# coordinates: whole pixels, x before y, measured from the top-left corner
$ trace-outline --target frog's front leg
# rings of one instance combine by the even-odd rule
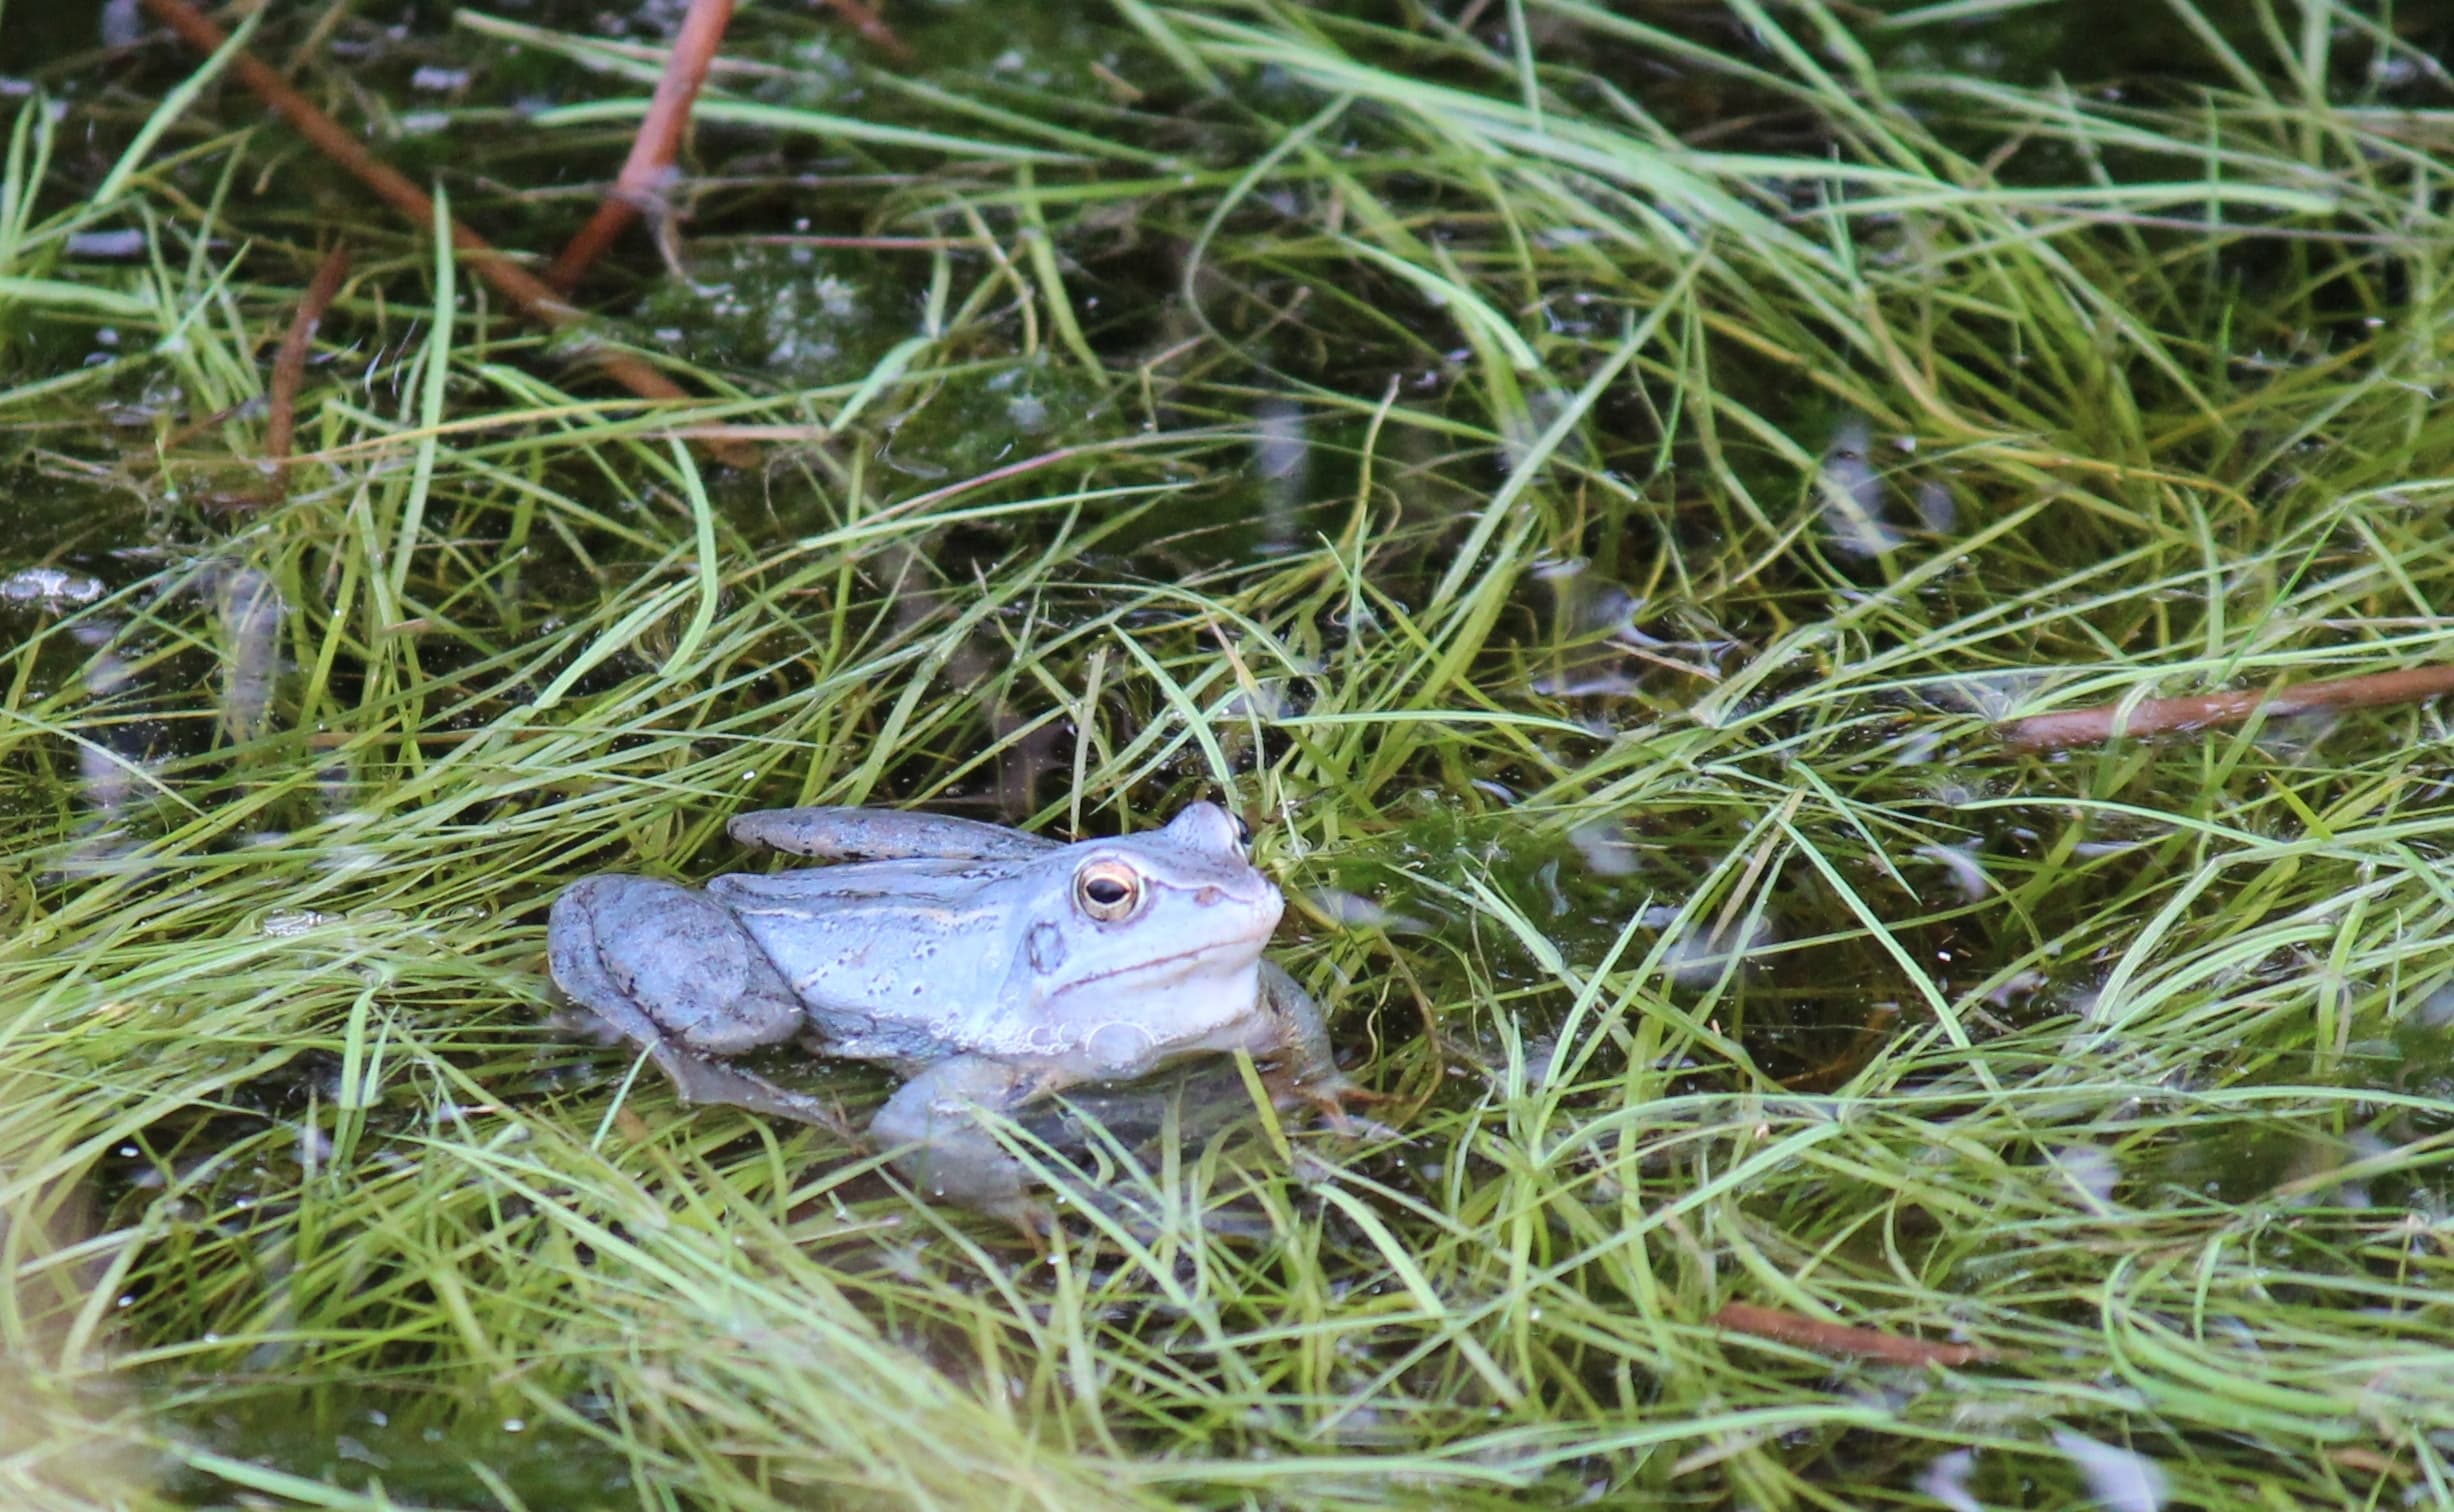
[[[1343,1131],[1347,1130],[1346,1103],[1379,1101],[1381,1096],[1349,1080],[1337,1066],[1323,1013],[1316,1001],[1282,968],[1266,958],[1260,963],[1261,1023],[1260,1043],[1249,1046],[1257,1056],[1273,1056],[1279,1063],[1264,1075],[1264,1084],[1280,1107],[1300,1102],[1323,1112]]]
[[[727,1104],[838,1129],[841,1122],[827,1105],[750,1073],[706,1059],[786,1042],[803,1028],[802,1007],[776,969],[728,911],[703,894],[670,883],[632,876],[598,875],[577,881],[556,899],[550,914],[547,944],[551,976],[565,994],[647,1050],[686,1102]]]
[[[1057,842],[993,824],[927,813],[851,807],[807,807],[744,813],[728,820],[727,833],[736,841],[797,854],[835,860],[956,859],[1023,860],[1057,848]]]
[[[1009,1116],[1043,1090],[1046,1079],[1029,1068],[979,1055],[958,1055],[934,1063],[905,1083],[876,1114],[869,1129],[874,1143],[882,1149],[904,1148],[894,1159],[895,1167],[925,1195],[1006,1217],[1030,1229],[1039,1226],[1036,1208],[1024,1195],[1025,1169],[979,1120],[982,1112]]]

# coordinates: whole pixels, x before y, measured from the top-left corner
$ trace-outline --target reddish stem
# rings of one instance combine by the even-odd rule
[[[350,134],[251,54],[241,49],[230,57],[230,68],[244,84],[311,143],[419,227],[431,232],[437,222],[432,200],[406,178],[376,158]],[[452,243],[471,270],[530,318],[553,328],[577,322],[581,315],[557,293],[456,219],[450,228]],[[589,356],[608,377],[642,398],[661,401],[687,400],[688,393],[645,361],[625,352],[598,350]],[[146,9],[200,52],[212,53],[228,42],[227,34],[186,0],[141,0]],[[750,461],[753,454],[736,442],[710,441],[710,452],[735,465]]]
[[[647,205],[660,203],[697,95],[704,82],[731,18],[734,0],[694,0],[675,36],[663,71],[618,178],[587,222],[565,247],[547,275],[548,284],[568,296],[592,264]]]
[[[1732,1302],[1719,1309],[1712,1321],[1723,1330],[1797,1345],[1826,1354],[1908,1366],[1939,1365],[1953,1368],[1991,1358],[1988,1351],[1969,1345],[1931,1343],[1892,1333],[1828,1322],[1777,1309]]]
[[[2282,688],[2141,701],[2125,710],[2117,703],[2005,721],[1996,730],[2006,744],[2022,750],[2045,750],[2108,742],[2120,736],[2141,737],[2236,725],[2259,713],[2280,717],[2321,710],[2381,706],[2414,702],[2454,690],[2454,666],[2441,665],[2306,683]]]
[[[313,339],[321,320],[341,288],[350,260],[346,245],[337,244],[324,255],[284,335],[273,364],[268,391],[268,416],[263,455],[274,466],[274,488],[286,492],[288,463],[292,447],[296,401]]]
[[[909,48],[878,14],[861,0],[824,0],[829,9],[867,41],[887,54],[899,64],[910,64],[914,56]]]

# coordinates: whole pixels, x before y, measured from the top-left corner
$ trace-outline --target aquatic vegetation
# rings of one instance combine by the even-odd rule
[[[0,565],[7,699],[0,725],[0,1340],[0,1479],[15,1504],[502,1505],[1665,1503],[1773,1507],[2443,1500],[2454,1415],[2445,1153],[2454,1119],[2454,819],[2435,704],[2364,708],[2045,755],[2006,748],[1993,722],[2050,708],[2385,671],[2449,657],[2446,35],[2337,5],[2165,11],[2108,50],[2097,5],[1631,11],[1566,0],[1450,6],[1117,5],[909,8],[902,68],[818,13],[745,12],[698,110],[686,175],[550,334],[522,325],[434,239],[384,217],[208,64],[163,44],[98,52],[84,16],[0,15],[0,473],[15,530]],[[1386,1132],[1347,1136],[1257,1107],[1235,1067],[1197,1101],[1009,1131],[1025,1160],[1083,1166],[1121,1205],[1072,1213],[1046,1247],[904,1191],[879,1153],[729,1109],[696,1109],[550,1000],[544,911],[565,882],[600,868],[692,879],[755,863],[722,838],[734,812],[807,803],[915,805],[1066,836],[1144,828],[1203,796],[1240,809],[1290,904],[1274,953],[1320,1001]],[[583,34],[563,8],[395,27],[381,9],[261,20],[246,40],[499,247],[549,250],[620,162],[660,38]],[[329,244],[352,258],[310,349],[287,467],[266,467],[266,368]],[[893,1083],[865,1068],[791,1068],[861,1121]],[[646,404],[579,359],[617,349],[693,397]]]

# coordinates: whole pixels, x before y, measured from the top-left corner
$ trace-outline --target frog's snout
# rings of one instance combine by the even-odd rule
[[[1274,928],[1284,909],[1283,895],[1276,886],[1264,880],[1258,887],[1236,888],[1208,883],[1193,891],[1192,900],[1197,909],[1232,908],[1254,915],[1261,925],[1259,932],[1263,934]]]
[[[1194,891],[1193,900],[1198,910],[1219,909],[1249,919],[1253,936],[1264,938],[1275,929],[1284,909],[1284,897],[1278,887],[1266,878],[1257,875],[1241,880],[1243,885],[1224,883],[1205,884]]]

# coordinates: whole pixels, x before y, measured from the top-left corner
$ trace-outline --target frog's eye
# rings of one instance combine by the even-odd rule
[[[1239,814],[1230,812],[1236,828],[1236,843],[1240,849],[1249,852],[1253,841],[1253,832],[1248,822]]]
[[[1115,860],[1096,860],[1083,867],[1075,877],[1075,892],[1078,905],[1088,917],[1101,922],[1116,922],[1131,916],[1139,906],[1143,895],[1142,879],[1127,863]]]

